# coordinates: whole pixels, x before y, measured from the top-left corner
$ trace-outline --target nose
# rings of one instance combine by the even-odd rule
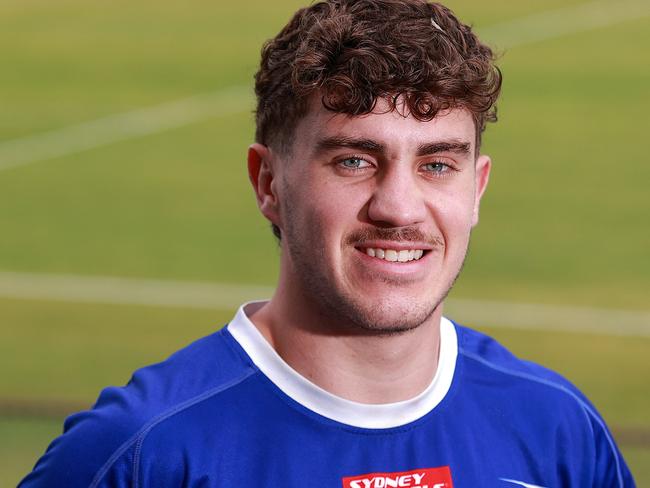
[[[402,227],[421,223],[425,220],[426,210],[425,201],[416,180],[417,176],[405,168],[394,167],[386,171],[378,178],[368,205],[368,218],[377,225],[389,227]]]

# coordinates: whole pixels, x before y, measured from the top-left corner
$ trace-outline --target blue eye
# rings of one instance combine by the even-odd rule
[[[433,163],[428,163],[423,165],[422,167],[425,171],[433,173],[443,173],[449,170],[450,168],[448,165],[440,162],[431,162]]]
[[[341,160],[339,164],[346,169],[354,170],[366,168],[370,166],[368,162],[361,158],[357,157],[351,157]]]

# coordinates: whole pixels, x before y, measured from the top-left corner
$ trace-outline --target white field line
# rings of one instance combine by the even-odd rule
[[[274,291],[272,287],[228,284],[171,281],[109,277],[26,273],[0,272],[0,297],[23,299],[37,299],[72,302],[83,302],[125,305],[145,305],[149,306],[209,309],[232,309],[238,307],[243,302],[258,298],[270,297]]]
[[[233,310],[246,301],[270,297],[273,293],[273,287],[210,283],[151,280],[127,278],[6,272],[0,272],[0,297],[16,299],[50,300],[78,303],[82,302],[121,305],[140,305],[162,307]],[[650,312],[603,309],[592,308],[460,299],[448,299],[446,303],[446,313],[460,322],[478,326],[594,333],[600,334],[645,337],[650,337]]]
[[[240,113],[252,109],[252,86],[234,86],[215,91],[132,111],[117,114],[47,132],[0,142],[0,171],[6,169],[39,161],[68,155],[99,147],[180,127],[211,118]]]
[[[538,13],[497,24],[478,30],[479,35],[493,45],[499,48],[511,48],[604,27],[627,21],[643,18],[650,16],[650,0],[597,0]]]
[[[122,141],[181,127],[213,117],[223,116],[247,110],[252,101],[252,88],[247,86],[235,86],[215,91],[128,112],[117,114],[51,131],[0,142],[0,171],[35,162],[68,155]],[[478,30],[482,37],[500,48],[505,49],[602,27],[650,15],[650,2],[646,0],[597,0],[590,2],[539,13],[508,21]]]
[[[522,303],[466,299],[448,299],[445,303],[445,313],[462,323],[479,327],[495,327],[538,330],[550,330],[564,332],[579,332],[623,336],[650,337],[650,311],[640,311],[607,309],[561,305]]]

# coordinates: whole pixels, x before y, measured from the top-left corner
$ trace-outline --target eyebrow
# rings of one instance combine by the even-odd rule
[[[375,153],[384,151],[386,146],[373,140],[364,138],[357,138],[342,136],[333,136],[318,140],[316,147],[316,152],[319,153],[334,149],[343,148],[359,149],[362,150]]]
[[[376,153],[385,152],[386,146],[374,140],[365,138],[358,138],[343,136],[331,136],[319,140],[316,144],[316,153],[320,153],[335,149],[344,148],[356,149]],[[450,152],[465,155],[470,154],[471,150],[471,144],[467,142],[455,140],[439,141],[421,144],[417,147],[416,156],[422,156],[446,152]]]
[[[439,142],[427,143],[419,145],[416,154],[417,156],[421,156],[445,152],[450,152],[465,155],[470,154],[471,145],[469,142],[455,141],[441,141]]]

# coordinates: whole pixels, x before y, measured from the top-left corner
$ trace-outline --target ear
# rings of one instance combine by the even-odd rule
[[[491,160],[489,156],[480,154],[475,163],[475,189],[474,204],[472,220],[472,227],[477,226],[479,219],[479,208],[481,199],[487,187],[488,182],[491,169]]]
[[[274,179],[273,162],[273,155],[269,147],[254,142],[248,149],[248,169],[249,179],[253,187],[255,193],[258,206],[262,214],[273,224],[279,225],[278,199],[275,189],[277,184]]]

